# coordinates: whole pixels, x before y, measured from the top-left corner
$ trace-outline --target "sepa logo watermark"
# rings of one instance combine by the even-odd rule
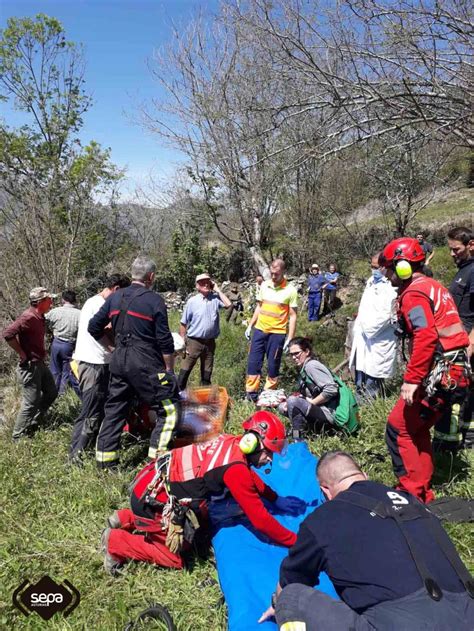
[[[70,582],[66,580],[61,584],[57,583],[47,575],[40,579],[37,583],[32,584],[26,579],[15,591],[12,598],[13,603],[24,615],[28,616],[35,611],[43,620],[47,621],[58,612],[62,612],[64,617],[69,616],[79,604],[80,600],[80,593]]]

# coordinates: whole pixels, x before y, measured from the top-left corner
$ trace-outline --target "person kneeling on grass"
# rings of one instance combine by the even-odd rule
[[[292,425],[292,435],[295,440],[303,440],[305,432],[309,429],[318,434],[323,428],[335,428],[334,416],[339,400],[337,383],[328,368],[314,357],[310,340],[302,337],[295,337],[289,343],[289,355],[300,369],[298,380],[299,393],[292,395],[283,403],[279,407],[279,412],[289,417]]]
[[[275,615],[280,631],[345,631],[351,629],[359,631],[419,631],[423,629],[434,631],[472,631],[474,627],[474,580],[460,558],[453,543],[434,514],[412,495],[369,480],[351,455],[345,452],[335,451],[324,454],[318,462],[316,473],[321,489],[327,500],[304,520],[300,526],[296,543],[280,566],[279,582],[272,598],[272,605],[261,615],[260,623]],[[330,576],[340,601],[312,587],[319,584],[319,575],[324,571]]]
[[[112,575],[128,560],[139,560],[170,568],[182,569],[184,565],[183,553],[190,549],[195,531],[199,527],[198,514],[205,509],[207,501],[229,491],[250,521],[254,528],[280,546],[292,547],[297,536],[278,522],[266,509],[261,498],[271,501],[279,511],[294,514],[302,513],[306,506],[305,502],[295,497],[279,497],[250,467],[260,468],[271,462],[274,453],[281,453],[286,444],[284,425],[276,415],[260,410],[243,423],[244,436],[221,434],[210,441],[178,448],[161,456],[145,466],[133,480],[131,494],[131,509],[116,510],[108,519],[109,526],[102,534],[102,550],[105,554],[104,569]]]

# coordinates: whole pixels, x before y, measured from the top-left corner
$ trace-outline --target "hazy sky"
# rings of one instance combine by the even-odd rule
[[[146,62],[155,49],[166,43],[172,35],[172,24],[184,25],[200,9],[207,13],[216,9],[218,0],[0,0],[0,27],[4,27],[9,17],[33,16],[40,12],[58,18],[65,29],[67,39],[84,45],[86,62],[85,91],[93,96],[94,104],[85,117],[81,138],[83,142],[94,139],[104,146],[112,148],[112,160],[121,167],[127,167],[129,179],[127,188],[132,189],[134,182],[141,182],[151,169],[159,176],[169,174],[181,156],[160,144],[160,140],[131,121],[136,112],[137,104],[153,96],[159,96],[159,86],[150,75]],[[19,119],[4,107],[3,115],[10,125],[15,125]]]

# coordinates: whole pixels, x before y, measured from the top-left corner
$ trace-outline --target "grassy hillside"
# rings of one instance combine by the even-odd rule
[[[0,431],[0,478],[2,482],[0,494],[0,629],[118,631],[148,603],[159,602],[170,608],[179,630],[220,631],[226,629],[226,609],[222,602],[212,559],[197,559],[187,571],[179,572],[133,563],[116,579],[107,576],[102,570],[102,558],[97,551],[99,538],[107,516],[116,508],[127,505],[127,486],[143,455],[143,447],[135,446],[125,451],[121,471],[115,474],[98,472],[91,458],[82,469],[70,468],[66,462],[72,422],[79,407],[72,392],[55,404],[51,426],[32,440],[13,445],[10,440],[10,428],[17,410],[19,390],[11,379],[5,400],[6,426]],[[353,453],[373,479],[393,484],[394,480],[383,439],[385,419],[395,399],[395,394],[390,399],[362,409],[362,429],[358,436],[350,439],[322,436],[309,443],[313,453],[320,454],[328,449],[343,448]],[[27,618],[11,606],[12,593],[24,578],[34,581],[47,573],[57,581],[70,580],[81,593],[81,604],[66,620],[57,615],[46,624],[35,613]],[[224,324],[218,350],[215,381],[228,387],[234,399],[226,430],[238,432],[241,422],[252,412],[252,407],[241,399],[247,349],[242,328]],[[438,460],[436,491],[457,495],[472,495],[472,469],[464,455]],[[334,366],[341,354],[344,331],[336,325],[309,324],[300,319],[300,332],[314,334],[318,350],[323,360]],[[448,527],[465,561],[474,569],[474,528],[471,524]],[[285,367],[287,383],[293,383],[292,371]]]

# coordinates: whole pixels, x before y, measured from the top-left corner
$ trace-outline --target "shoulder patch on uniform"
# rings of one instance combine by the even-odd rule
[[[409,311],[408,316],[413,328],[416,329],[427,328],[427,321],[426,316],[424,310],[421,306],[415,306]]]

